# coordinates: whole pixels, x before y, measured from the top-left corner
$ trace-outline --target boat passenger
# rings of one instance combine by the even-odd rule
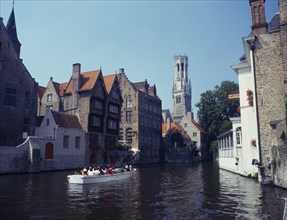
[[[91,176],[92,174],[93,176],[93,170],[91,166],[87,172],[87,175]]]
[[[112,174],[113,172],[112,168],[110,167],[106,170],[106,174]]]
[[[105,173],[103,169],[101,167],[99,170],[101,175],[104,175]]]
[[[99,168],[94,168],[93,171],[93,175],[99,175],[100,173],[100,172]]]
[[[82,175],[87,175],[87,169],[85,168],[81,171]]]

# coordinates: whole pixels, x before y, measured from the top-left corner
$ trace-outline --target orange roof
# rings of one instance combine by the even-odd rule
[[[63,96],[66,88],[68,84],[68,82],[64,82],[66,83],[61,83],[60,86],[60,96]]]
[[[91,90],[94,86],[96,82],[101,71],[102,70],[93,70],[95,71],[91,71],[82,73],[81,74],[83,81],[82,87],[78,90],[81,91],[86,91]],[[66,88],[65,94],[73,92],[72,91],[72,78],[71,78]]]
[[[45,92],[46,88],[42,86],[38,86],[38,91],[37,92],[39,96],[39,97],[41,100]]]
[[[167,128],[167,123],[162,123],[162,135],[165,135],[166,134],[168,129]]]
[[[192,119],[192,123],[196,126],[194,127],[198,127],[196,128],[201,132],[206,134],[206,133],[194,119]]]
[[[113,83],[116,77],[116,74],[110,74],[112,75],[107,75],[103,77],[104,79],[105,86],[108,94],[110,93]]]

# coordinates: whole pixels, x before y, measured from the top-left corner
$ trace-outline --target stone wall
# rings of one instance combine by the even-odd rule
[[[281,130],[286,131],[285,119],[286,115],[285,102],[284,70],[282,55],[282,45],[280,32],[273,32],[275,33],[260,35],[258,38],[258,44],[256,45],[255,60],[255,68],[257,84],[257,90],[259,118],[260,143],[262,156],[262,161],[264,166],[268,166],[273,161],[278,159],[279,154],[272,154],[271,148],[274,142],[276,142],[276,147],[283,147],[278,145],[279,144],[272,134],[272,128],[270,124],[275,121],[283,121],[281,128]],[[271,170],[266,169],[266,173],[270,176],[272,175]],[[278,172],[278,176],[284,173],[282,172]],[[285,174],[279,178],[285,178]],[[277,166],[277,172],[280,167]],[[276,182],[280,185],[282,183]]]
[[[28,159],[28,147],[22,148],[20,149],[15,147],[7,146],[1,146],[0,149],[0,174],[11,173],[23,173],[28,171],[30,164],[30,163]]]

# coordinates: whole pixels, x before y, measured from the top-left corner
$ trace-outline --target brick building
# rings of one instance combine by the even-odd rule
[[[29,135],[34,135],[35,129],[35,120],[37,112],[37,84],[28,71],[20,58],[20,54],[21,44],[18,39],[15,19],[14,8],[13,8],[6,26],[6,28],[3,23],[3,18],[0,17],[0,123],[0,145],[16,145],[23,142],[23,138],[25,138]]]
[[[87,132],[87,137],[85,157],[85,164],[93,164],[114,163],[117,156],[119,130],[120,116],[120,112],[122,100],[119,85],[116,74],[112,74],[104,77],[101,70],[97,70],[86,72],[81,72],[81,64],[77,63],[73,65],[72,76],[68,83],[57,83],[51,78],[42,96],[41,103],[41,114],[45,113],[47,109],[68,113],[77,116],[83,129]],[[37,93],[40,94],[41,90]]]
[[[264,172],[261,172],[260,178],[267,178],[272,179],[275,184],[287,188],[287,176],[285,170],[287,163],[286,140],[286,93],[287,71],[287,4],[286,0],[279,0],[279,13],[275,14],[269,23],[266,22],[265,9],[265,0],[249,0],[251,10],[252,20],[251,34],[243,39],[245,54],[240,59],[242,65],[245,63],[250,66],[252,85],[254,88],[252,105],[254,109],[254,113],[257,125],[253,126],[257,128],[254,140],[255,146],[258,147],[259,157],[259,162],[264,168]],[[244,85],[239,83],[239,87],[245,86]],[[240,102],[246,102],[241,99]],[[244,134],[244,129],[241,133]]]
[[[152,163],[159,162],[159,149],[161,145],[162,126],[161,125],[162,121],[161,110],[161,101],[156,92],[156,85],[150,86],[146,81],[135,83],[130,82],[124,72],[124,69],[120,69],[118,75],[123,100],[120,129],[120,138],[122,142],[122,145],[130,149],[138,150],[139,152],[138,163]]]

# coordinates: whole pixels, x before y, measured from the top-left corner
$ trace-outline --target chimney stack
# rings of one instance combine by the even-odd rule
[[[251,26],[253,34],[259,36],[257,35],[265,34],[267,31],[267,26],[265,12],[265,0],[249,0],[249,3],[251,8],[252,22],[252,26]]]
[[[78,92],[81,86],[82,79],[81,76],[81,64],[79,63],[75,63],[74,65],[73,63],[73,67],[72,82],[72,92]]]

